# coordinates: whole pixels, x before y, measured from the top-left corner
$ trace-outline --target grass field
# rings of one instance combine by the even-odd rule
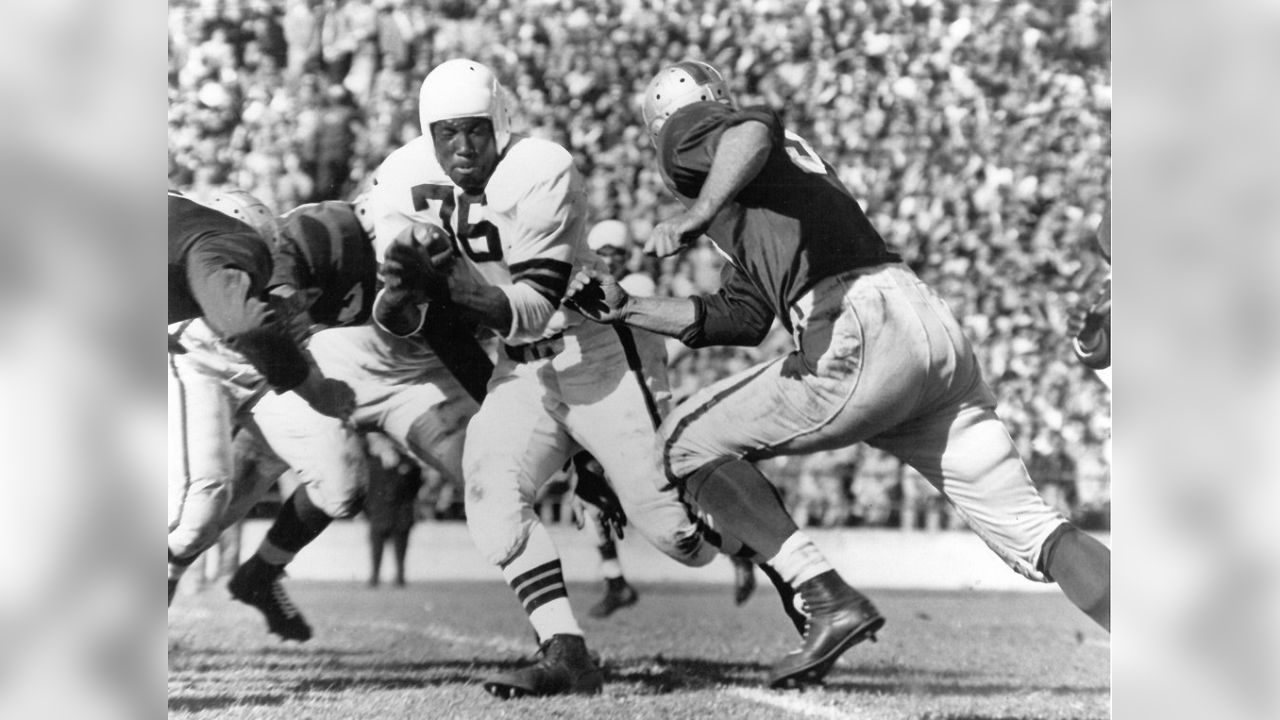
[[[569,583],[590,647],[603,657],[606,688],[602,697],[496,700],[479,683],[489,672],[514,666],[535,649],[531,633],[512,593],[499,582],[435,582],[375,590],[356,583],[286,580],[293,597],[315,626],[316,636],[306,644],[283,643],[268,635],[257,611],[230,601],[220,585],[196,595],[179,595],[169,613],[168,715],[173,718],[424,718],[592,718],[930,718],[1107,718],[1110,694],[1108,637],[1058,594],[883,590],[869,592],[889,620],[877,643],[860,644],[843,657],[820,688],[771,692],[762,685],[768,665],[797,642],[766,582],[742,608],[733,607],[729,586],[639,583],[640,603],[605,620],[588,619],[584,611],[600,591],[599,585]]]

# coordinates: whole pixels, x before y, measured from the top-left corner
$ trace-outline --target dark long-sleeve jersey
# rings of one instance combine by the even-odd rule
[[[271,249],[263,238],[248,225],[180,195],[169,193],[168,198],[168,320],[170,324],[202,317],[229,346],[238,351],[261,373],[270,385],[281,391],[292,389],[304,382],[310,369],[299,347],[255,300],[266,302],[265,294],[273,269]],[[227,269],[242,271],[249,281],[246,288],[219,271]]]
[[[326,201],[299,206],[280,218],[281,241],[274,255],[274,272],[268,287],[289,285],[298,289],[317,289],[322,292],[310,309],[310,315],[317,322],[329,326],[360,325],[370,318],[376,290],[377,264],[371,239],[366,235],[350,203],[335,201]]]
[[[680,338],[690,346],[759,344],[776,317],[791,331],[790,306],[822,279],[853,269],[902,260],[888,249],[855,199],[837,177],[833,168],[818,157],[804,140],[784,130],[776,113],[764,106],[738,110],[717,102],[699,102],[680,109],[664,124],[657,141],[660,169],[669,189],[691,202],[697,198],[710,170],[723,131],[750,120],[767,125],[772,141],[771,151],[759,174],[717,213],[706,233],[729,259],[718,294],[695,297],[698,320]]]

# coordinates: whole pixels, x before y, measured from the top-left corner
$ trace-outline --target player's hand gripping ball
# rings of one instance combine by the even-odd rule
[[[452,241],[444,229],[432,225],[421,225],[406,229],[389,247],[381,269],[385,284],[386,292],[397,298],[417,303],[445,300],[449,298],[448,279],[455,257]]]

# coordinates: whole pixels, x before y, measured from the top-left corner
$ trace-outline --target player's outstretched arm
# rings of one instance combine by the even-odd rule
[[[610,274],[586,268],[578,271],[571,280],[566,293],[565,304],[593,321],[604,323],[618,322],[667,336],[678,337],[697,320],[697,308],[694,302],[685,298],[647,297],[634,297],[626,293]]]

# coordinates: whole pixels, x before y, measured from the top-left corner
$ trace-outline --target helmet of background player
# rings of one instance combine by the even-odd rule
[[[424,78],[419,95],[419,109],[421,128],[424,134],[429,134],[431,124],[443,120],[476,117],[488,118],[492,124],[499,155],[510,141],[511,121],[507,93],[491,69],[483,64],[468,59],[455,59],[440,64]]]
[[[250,225],[268,242],[274,247],[280,242],[280,228],[275,214],[261,201],[245,190],[234,189],[217,193],[209,204],[212,208]]]
[[[603,259],[610,273],[616,278],[622,277],[627,271],[626,264],[629,257],[629,251],[631,243],[630,232],[626,224],[619,220],[609,219],[595,224],[587,235],[588,247]]]
[[[703,62],[692,60],[686,60],[662,69],[650,81],[644,94],[643,115],[646,128],[655,142],[664,122],[679,109],[696,102],[715,101],[734,106],[726,81],[717,69]]]

